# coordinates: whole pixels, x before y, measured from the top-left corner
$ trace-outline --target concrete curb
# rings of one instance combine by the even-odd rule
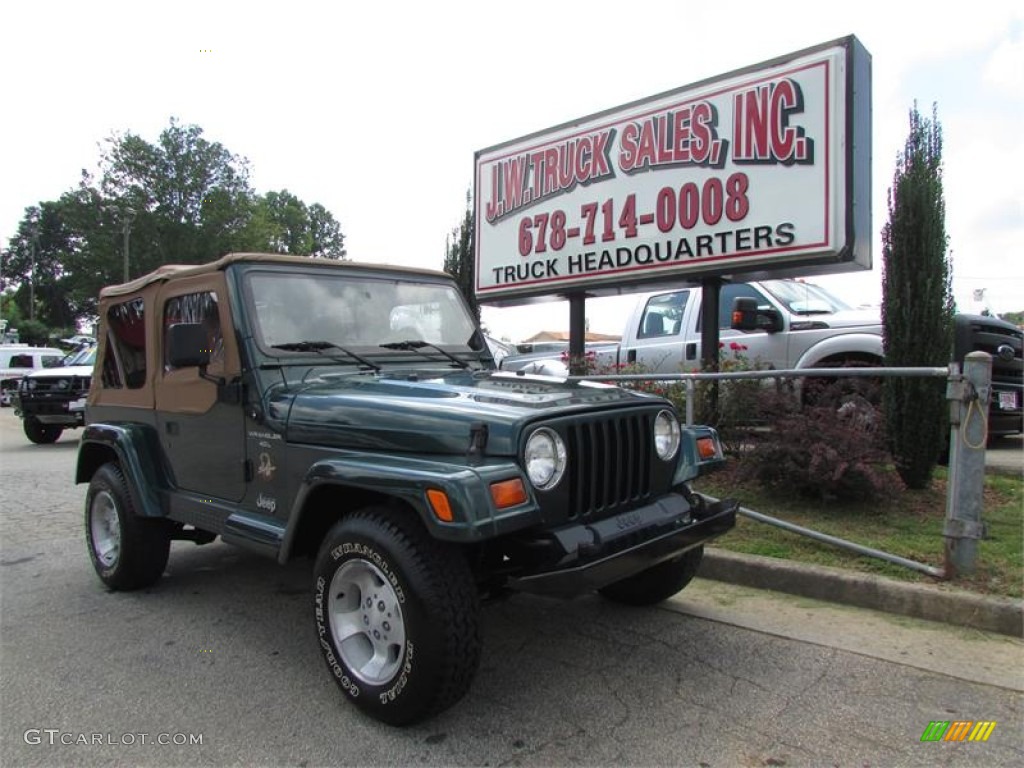
[[[801,564],[782,559],[735,553],[710,547],[705,549],[705,555],[697,576],[739,585],[787,593],[820,600],[841,603],[1018,637],[1024,636],[1024,601],[1010,598],[990,597],[967,592],[942,585],[907,583],[830,567]]]

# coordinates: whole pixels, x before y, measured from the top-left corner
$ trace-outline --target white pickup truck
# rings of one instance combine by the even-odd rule
[[[769,280],[760,282],[730,283],[720,287],[719,329],[723,360],[737,352],[752,364],[775,369],[802,369],[843,365],[881,365],[883,361],[883,334],[879,309],[854,309],[816,284],[796,280]],[[658,374],[697,371],[701,365],[701,289],[688,288],[639,295],[625,326],[621,343],[592,348],[597,372],[615,372],[619,366],[635,363],[639,371]],[[984,351],[992,357],[992,390],[989,413],[988,434],[994,436],[1020,433],[1024,426],[1024,330],[996,317],[959,314],[954,319],[954,343],[950,359],[962,365],[967,352]],[[565,376],[568,372],[565,362],[548,352],[511,356],[501,361],[501,369]],[[752,331],[732,327],[736,299],[752,299],[758,309],[748,313],[747,322]]]
[[[720,291],[719,329],[725,357],[734,343],[745,347],[741,354],[751,362],[777,369],[796,369],[837,365],[880,365],[883,357],[881,319],[878,309],[853,309],[818,285],[796,280],[772,280],[768,281],[724,284]],[[620,343],[594,349],[596,366],[601,371],[612,371],[619,365],[634,363],[647,373],[674,373],[699,369],[701,361],[701,290],[695,287],[639,295],[628,320]],[[512,370],[524,369],[558,374],[562,372],[549,354],[518,355],[504,359],[501,368]],[[731,327],[735,299],[753,299],[757,304],[756,330],[738,330]]]

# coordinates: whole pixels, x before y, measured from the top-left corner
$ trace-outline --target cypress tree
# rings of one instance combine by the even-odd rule
[[[948,253],[942,178],[942,133],[934,104],[931,121],[921,116],[915,103],[910,113],[910,130],[902,154],[898,156],[893,185],[888,192],[888,220],[882,232],[883,268],[883,299],[882,314],[886,366],[946,366],[951,358],[954,308],[951,287],[952,262]],[[946,405],[942,380],[898,377],[885,380],[884,402],[890,446],[898,473],[910,489],[927,488],[947,436]]]
[[[474,229],[475,218],[472,208],[471,193],[467,190],[466,203],[466,210],[462,221],[458,227],[452,230],[450,238],[446,240],[446,251],[443,270],[453,276],[461,292],[466,299],[478,322],[480,318],[480,308],[475,295]]]

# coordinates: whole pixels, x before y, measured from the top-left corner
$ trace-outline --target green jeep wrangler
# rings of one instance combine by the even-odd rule
[[[571,597],[595,590],[614,602],[650,605],[677,593],[694,577],[706,541],[729,530],[735,523],[736,502],[705,503],[686,483],[723,460],[717,434],[709,428],[682,429],[668,401],[610,386],[496,371],[484,337],[450,277],[440,272],[262,254],[233,254],[205,266],[172,266],[101,292],[98,349],[75,480],[89,485],[85,505],[86,540],[94,569],[109,589],[128,590],[151,586],[163,575],[172,539],[206,544],[217,538],[284,562],[303,554],[314,558],[310,612],[326,666],[347,697],[368,714],[390,724],[408,724],[458,702],[471,684],[480,659],[480,598],[516,589]]]

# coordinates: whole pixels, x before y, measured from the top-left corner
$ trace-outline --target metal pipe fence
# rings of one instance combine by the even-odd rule
[[[963,374],[956,363],[945,367],[868,367],[733,371],[708,373],[694,372],[671,374],[599,374],[568,377],[576,381],[584,380],[617,383],[643,382],[662,383],[684,382],[686,392],[685,423],[692,426],[694,419],[693,408],[697,382],[704,381],[810,378],[871,378],[904,377],[942,378],[947,380],[946,396],[950,407],[950,447],[946,517],[944,529],[944,566],[940,569],[806,528],[741,507],[740,515],[861,554],[882,559],[942,579],[950,579],[959,574],[970,574],[975,568],[977,541],[986,533],[981,518],[988,403],[991,390],[991,358],[987,353],[973,352],[966,357]],[[971,417],[973,413],[981,414],[981,419]]]
[[[585,380],[615,383],[622,382],[684,382],[686,390],[685,423],[688,427],[694,423],[693,403],[695,399],[696,385],[699,381],[741,380],[748,379],[776,379],[822,377],[833,378],[877,378],[907,376],[947,379],[951,376],[960,374],[956,363],[945,367],[886,367],[820,368],[736,371],[732,372],[660,374],[600,374],[568,377],[572,380]]]

